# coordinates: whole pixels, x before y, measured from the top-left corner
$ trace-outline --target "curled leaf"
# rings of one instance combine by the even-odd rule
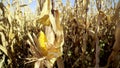
[[[50,20],[49,15],[44,15],[44,16],[36,21],[37,22],[43,24],[45,26],[49,26],[50,24]]]
[[[37,22],[47,26],[51,25],[50,24],[50,16],[49,15],[51,11],[51,5],[50,0],[46,0],[43,6],[43,8],[41,12],[41,14],[38,20],[37,21]]]

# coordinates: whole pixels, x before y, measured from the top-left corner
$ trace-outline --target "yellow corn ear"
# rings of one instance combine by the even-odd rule
[[[46,56],[48,52],[46,45],[47,41],[47,39],[43,31],[40,31],[38,39],[40,45],[39,46],[41,50],[40,50],[43,56]]]

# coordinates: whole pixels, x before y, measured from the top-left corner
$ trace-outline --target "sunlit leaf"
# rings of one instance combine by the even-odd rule
[[[0,49],[4,54],[8,56],[7,50],[5,46],[0,45]]]
[[[1,60],[0,61],[0,68],[4,67],[5,57],[5,55],[3,55]]]
[[[0,30],[3,30],[6,29],[2,26],[0,26]]]
[[[29,38],[33,45],[35,45],[34,41],[30,33],[28,31],[28,34],[27,34]]]
[[[12,40],[15,36],[15,35],[12,31],[12,29],[10,29],[9,35],[9,39]]]
[[[51,11],[51,0],[46,0],[43,6],[43,8],[41,12],[40,18],[44,16],[45,15],[49,15],[49,14]]]
[[[3,46],[6,46],[7,43],[4,33],[0,32],[1,40]]]
[[[44,68],[44,64],[46,63],[43,63],[45,58],[46,57],[44,57],[39,59],[35,62],[34,67],[35,68]]]
[[[108,23],[111,23],[111,16],[109,15],[107,15],[107,19]]]
[[[55,35],[52,28],[50,27],[52,26],[46,26],[45,28],[45,32],[47,40],[47,43],[51,45],[54,45],[55,37]],[[49,47],[49,46],[50,45],[46,46]]]

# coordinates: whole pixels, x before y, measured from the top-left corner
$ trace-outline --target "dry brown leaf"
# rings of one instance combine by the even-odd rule
[[[55,19],[57,31],[63,31],[62,24],[61,26],[60,19],[60,14],[58,10],[56,10],[55,13]]]
[[[109,15],[107,15],[107,20],[109,25],[111,22],[111,16]]]
[[[60,49],[61,48],[55,48],[54,46],[52,47],[47,51],[49,51],[47,56],[47,60],[48,59],[56,58],[62,55]]]
[[[57,58],[57,62],[58,68],[64,68],[64,62],[62,57],[58,57],[60,58]]]
[[[26,4],[22,4],[24,5],[20,5],[20,7],[24,7],[29,5]]]

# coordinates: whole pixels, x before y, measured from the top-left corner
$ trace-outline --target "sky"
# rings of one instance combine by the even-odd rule
[[[34,1],[28,6],[31,8],[32,12],[36,12],[35,11],[37,5],[37,1],[36,0],[32,0]]]
[[[29,4],[30,9],[31,7],[32,12],[35,12],[37,5],[37,0],[23,0],[25,3],[25,4],[29,2],[30,1],[31,1],[33,2]],[[74,1],[76,0],[70,0],[71,6],[74,6]],[[65,6],[66,5],[66,1],[68,0],[62,0],[63,5]],[[10,1],[11,4],[13,0],[7,0]],[[20,0],[18,0],[20,1],[22,0]],[[55,1],[57,0],[53,0]],[[0,1],[1,3],[1,0]]]
[[[29,4],[29,8],[30,7],[32,12],[35,12],[36,10],[37,4],[37,0],[32,0],[32,3]],[[73,6],[74,6],[75,0],[69,0],[70,1],[70,5]],[[62,0],[63,5],[65,6],[67,1],[67,0]],[[25,1],[27,3],[29,3],[27,2],[31,0],[22,0]],[[115,0],[117,4],[118,1],[119,0]],[[11,2],[14,0],[9,0]],[[53,0],[55,1],[57,0]],[[0,0],[0,1],[1,1],[2,0]],[[113,3],[112,2],[112,4],[113,4]]]
[[[34,13],[36,11],[37,1],[38,0],[32,0],[33,2],[28,6],[30,7],[32,12]],[[75,0],[69,0],[70,1],[70,5],[73,6],[74,6]],[[65,6],[67,1],[67,0],[62,0],[63,5]],[[117,4],[118,1],[119,0],[115,0]],[[27,1],[29,0],[25,0]],[[55,1],[57,0],[53,0]],[[91,1],[92,1],[93,0],[91,0]],[[112,4],[113,4],[113,3],[112,2]]]
[[[34,1],[29,5],[33,13],[34,11],[35,13],[36,5],[37,5],[37,1],[36,0],[32,0]],[[76,0],[70,0],[71,4],[71,6],[74,6],[74,1]],[[67,4],[66,3],[66,0],[62,0],[63,5]]]
[[[75,0],[70,0],[71,6],[75,6],[74,5]],[[63,5],[67,4],[66,3],[66,0],[62,0]]]

